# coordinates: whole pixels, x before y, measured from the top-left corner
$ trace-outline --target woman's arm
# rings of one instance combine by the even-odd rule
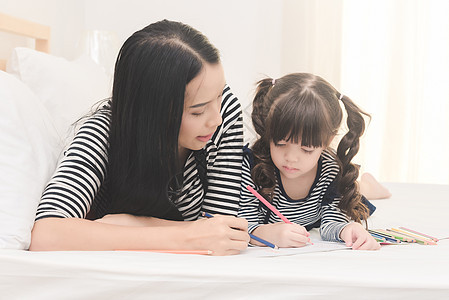
[[[243,127],[242,112],[240,104],[237,98],[231,93],[230,89],[227,85],[223,92],[223,97],[221,113],[223,121],[212,138],[213,144],[217,147],[213,149],[208,149],[207,173],[208,189],[203,201],[202,210],[212,214],[216,214],[237,215],[239,206],[241,174],[243,151]]]
[[[161,219],[153,217],[138,216],[127,214],[108,214],[101,218],[94,221],[106,224],[129,226],[181,226],[185,225],[189,223],[189,221],[176,221]]]
[[[246,188],[249,184],[252,188],[256,188],[251,176],[251,167],[249,155],[245,155],[243,159],[242,170],[242,176],[240,192],[240,200],[239,205],[238,216],[244,218],[249,222],[248,229],[250,233],[258,227],[263,220],[258,219],[263,216],[259,216],[259,200]]]
[[[158,250],[164,249],[177,250],[212,250],[214,255],[225,255],[236,254],[245,249],[250,238],[247,232],[247,224],[245,220],[229,216],[217,216],[210,219],[204,219],[184,224],[174,224],[170,226],[125,226],[92,221],[78,218],[45,218],[36,222],[32,231],[30,250],[35,251],[68,250]]]

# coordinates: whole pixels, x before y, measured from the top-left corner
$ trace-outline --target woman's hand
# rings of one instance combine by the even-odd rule
[[[265,224],[258,227],[252,232],[255,236],[259,237],[273,243],[279,247],[286,248],[293,248],[302,247],[306,245],[310,240],[310,235],[304,227],[298,224],[290,224],[282,222],[270,224]],[[253,244],[263,246],[262,244],[254,240],[250,240]]]
[[[340,238],[346,243],[346,246],[350,247],[354,250],[376,250],[380,249],[380,245],[363,226],[359,223],[354,222],[349,224],[344,227],[340,234]]]
[[[231,255],[239,253],[247,248],[250,238],[248,232],[247,233],[248,225],[246,219],[230,216],[214,215],[214,218],[207,218],[188,223],[188,225],[183,228],[186,246],[186,249],[203,250],[212,250],[214,255]]]

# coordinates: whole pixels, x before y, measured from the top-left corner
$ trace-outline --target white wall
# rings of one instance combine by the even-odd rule
[[[85,29],[99,29],[116,31],[122,42],[134,32],[153,22],[163,19],[177,20],[188,24],[203,32],[220,51],[228,83],[241,101],[245,112],[245,119],[247,126],[250,121],[249,117],[250,103],[256,81],[265,74],[276,77],[280,75],[281,46],[282,34],[282,2],[274,0],[233,0],[221,1],[199,0],[185,1],[181,0],[161,1],[153,1],[131,0],[126,1],[112,0],[85,0]],[[249,133],[247,138],[252,137]]]
[[[338,89],[340,88],[341,64],[341,51],[342,23],[341,19],[342,7],[342,1],[328,0],[283,0],[284,4],[282,20],[283,24],[282,32],[283,36],[282,43],[282,49],[281,70],[282,74],[286,74],[294,72],[306,72],[315,74],[321,76]]]
[[[75,58],[77,53],[76,47],[83,29],[84,17],[84,6],[83,2],[75,0],[13,0],[0,0],[0,12],[13,16],[46,25],[51,27],[51,53],[55,55],[65,57],[69,59]]]

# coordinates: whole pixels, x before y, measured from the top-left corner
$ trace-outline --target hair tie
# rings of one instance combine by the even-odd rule
[[[341,102],[344,96],[341,92],[340,94],[339,99]]]
[[[272,79],[272,86],[274,86],[276,81],[276,79]]]

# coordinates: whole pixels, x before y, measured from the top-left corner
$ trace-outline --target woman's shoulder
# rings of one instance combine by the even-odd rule
[[[109,128],[111,120],[111,109],[110,102],[106,102],[108,103],[102,105],[102,106],[97,108],[94,112],[89,115],[85,117],[84,121],[81,127],[90,126],[94,125],[95,126],[99,126],[107,128]]]
[[[233,93],[228,85],[226,85],[223,90],[222,101],[222,105],[221,110],[223,119],[225,120],[230,118],[234,118],[238,117],[241,113],[241,106],[238,99]]]

